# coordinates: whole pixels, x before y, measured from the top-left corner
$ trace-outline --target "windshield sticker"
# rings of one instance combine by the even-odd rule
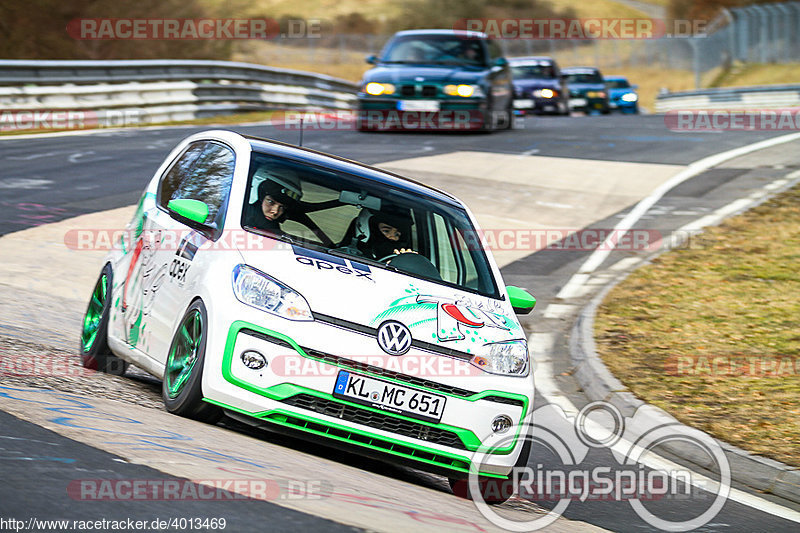
[[[349,261],[342,258],[323,253],[305,249],[296,246],[292,246],[296,261],[300,264],[316,268],[319,271],[328,271],[335,272],[374,282],[371,276],[371,269],[366,265],[353,261]]]

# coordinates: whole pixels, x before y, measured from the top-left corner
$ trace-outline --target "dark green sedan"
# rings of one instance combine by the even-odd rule
[[[499,46],[482,33],[451,30],[415,30],[398,32],[386,45],[379,56],[371,56],[366,60],[376,66],[365,73],[358,92],[359,129],[363,131],[388,130],[490,130],[511,128],[513,123],[513,88],[510,68]]]
[[[570,92],[569,105],[572,110],[581,111],[587,114],[597,111],[603,114],[608,114],[610,110],[608,91],[603,76],[597,68],[591,67],[570,67],[562,68],[561,73],[566,79]]]

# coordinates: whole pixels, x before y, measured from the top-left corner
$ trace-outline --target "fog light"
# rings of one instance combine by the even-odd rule
[[[495,433],[504,433],[513,425],[512,419],[508,416],[504,415],[500,415],[492,421],[492,431]]]
[[[252,350],[247,350],[241,353],[241,359],[244,365],[248,368],[254,370],[259,370],[267,366],[267,361],[264,355],[256,351]]]

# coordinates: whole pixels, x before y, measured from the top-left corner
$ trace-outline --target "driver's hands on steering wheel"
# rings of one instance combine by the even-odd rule
[[[418,254],[418,252],[412,249],[401,248],[399,249],[394,249],[393,252],[394,254],[399,255],[405,253],[411,253]]]

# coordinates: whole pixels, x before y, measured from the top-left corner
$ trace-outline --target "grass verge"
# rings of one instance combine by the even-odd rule
[[[651,263],[635,272],[610,293],[599,310],[595,326],[597,349],[610,370],[638,397],[666,410],[683,422],[746,450],[800,467],[800,268],[800,185],[710,230],[693,240],[689,247],[664,254]]]

